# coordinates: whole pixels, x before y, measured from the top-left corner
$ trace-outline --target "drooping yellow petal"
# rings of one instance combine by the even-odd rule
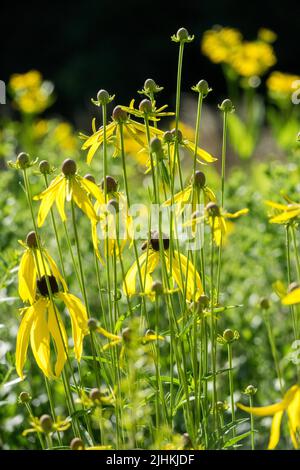
[[[300,303],[300,288],[296,288],[283,297],[282,302],[285,305],[291,305],[295,304]]]
[[[275,449],[279,441],[280,437],[280,429],[282,418],[284,411],[280,411],[276,413],[275,412],[272,422],[270,436],[268,447],[269,451]]]
[[[196,155],[201,159],[208,163],[211,163],[217,160],[217,159],[213,157],[213,156],[203,149],[197,146],[196,151]],[[184,143],[184,147],[188,149],[190,152],[194,154],[195,152],[195,144],[187,140],[185,140]]]
[[[293,399],[299,387],[295,385],[290,388],[286,393],[281,401],[275,404],[267,406],[261,407],[252,407],[246,406],[240,403],[237,404],[238,407],[244,411],[251,413],[257,416],[270,416],[282,411],[286,410],[290,403]]]
[[[138,266],[136,260],[131,267],[129,269],[125,277],[123,284],[123,290],[125,294],[126,295],[131,296],[137,293],[136,288],[136,279],[138,272]],[[138,260],[139,266],[143,266],[142,265],[145,261],[147,256],[146,252],[140,256]]]
[[[286,404],[282,401],[275,404],[262,407],[252,407],[246,406],[240,403],[237,403],[237,407],[241,409],[242,410],[257,416],[269,416],[274,415],[277,413],[286,409]]]
[[[31,250],[27,249],[22,256],[19,268],[18,275],[18,288],[21,299],[25,302],[29,301],[31,304],[34,302],[36,293],[36,272],[34,258],[33,254]]]
[[[63,222],[65,222],[67,219],[65,212],[66,189],[66,180],[64,177],[64,179],[61,183],[59,188],[57,192],[56,199],[56,205],[60,216]]]
[[[101,256],[98,244],[97,224],[97,221],[93,221],[95,220],[91,221],[91,225],[92,241],[95,252],[97,257],[101,263],[102,264],[104,265],[104,262],[102,256]]]
[[[55,343],[57,358],[55,366],[55,373],[56,377],[59,377],[67,359],[67,355],[66,353],[68,345],[68,341],[66,331],[64,326],[61,320],[59,313],[58,314],[57,310],[55,315],[54,307],[50,301],[48,309],[48,327],[51,335]]]
[[[187,300],[196,300],[202,295],[203,291],[201,280],[199,274],[196,270],[191,260],[188,261],[187,257],[177,251],[174,251],[172,262],[172,275],[175,281],[182,292],[186,292],[186,296]],[[166,255],[167,265],[170,270],[170,259],[169,255]]]
[[[169,206],[173,204],[183,204],[188,203],[192,192],[192,186],[190,185],[189,184],[186,188],[179,192],[175,194],[173,198],[170,198],[163,203],[162,205],[165,206]]]
[[[105,201],[104,194],[99,188],[96,184],[91,181],[88,180],[88,179],[77,176],[77,178],[79,181],[81,186],[83,186],[84,190],[89,193],[101,204],[105,204]]]
[[[292,210],[287,210],[282,213],[271,218],[270,219],[270,223],[283,223],[288,221],[300,215],[300,208]]]
[[[264,200],[265,204],[273,208],[284,211],[287,210],[287,205],[282,204],[274,202],[269,200]]]
[[[58,176],[54,178],[54,179],[46,189],[39,194],[33,197],[34,200],[39,200],[45,198],[43,197],[53,192],[54,189],[57,189],[60,184],[60,183],[64,178],[63,174]]]
[[[143,288],[144,292],[148,293],[151,292],[151,289],[153,282],[152,274],[159,262],[159,253],[155,252],[148,252],[148,257],[146,257],[145,261],[141,266],[141,275],[143,284]]]
[[[60,272],[55,262],[48,252],[45,250],[44,249],[44,253],[46,260],[49,264],[50,270],[54,277],[60,281],[64,289],[64,291],[68,291],[68,288],[66,282]]]
[[[88,332],[87,324],[88,320],[86,309],[82,303],[80,299],[73,295],[68,293],[64,293],[60,292],[57,295],[65,304],[69,312],[71,320],[72,328],[72,333],[74,344],[75,357],[79,362],[82,354],[83,340],[84,337]]]
[[[87,215],[90,220],[97,220],[97,216],[95,212],[94,208],[87,194],[81,187],[78,182],[74,179],[73,182],[73,198],[78,207]]]
[[[59,177],[55,178],[50,186],[44,191],[39,195],[34,197],[35,201],[41,199],[41,203],[39,208],[38,217],[38,227],[41,227],[43,225],[46,218],[56,198],[61,185],[64,180],[64,176]]]
[[[223,214],[226,218],[233,219],[240,217],[241,215],[245,215],[249,213],[249,209],[247,208],[245,208],[233,213],[225,212],[227,213]]]
[[[213,218],[209,216],[209,223],[214,230],[214,240],[217,246],[220,246],[221,242],[221,239],[226,235],[227,231],[227,227],[225,218],[221,215],[221,216]]]
[[[47,305],[49,301],[43,298],[34,305],[35,313],[30,334],[30,338],[31,346],[35,359],[38,365],[45,375],[49,378],[53,376],[51,365],[50,356],[50,335],[46,315]]]
[[[114,341],[121,341],[121,339],[120,337],[109,332],[103,328],[102,327],[98,327],[97,330],[97,332],[101,334],[107,338]]]
[[[288,421],[291,438],[295,449],[299,449],[300,445],[300,441],[298,433],[300,432],[300,387],[298,387],[298,389],[295,394],[287,409],[288,417]]]
[[[35,305],[33,305],[25,309],[18,332],[17,338],[16,349],[16,370],[21,379],[25,378],[23,374],[23,369],[26,359],[28,347],[29,342],[30,332],[35,314]]]

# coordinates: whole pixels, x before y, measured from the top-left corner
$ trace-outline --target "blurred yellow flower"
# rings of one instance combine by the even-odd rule
[[[68,123],[66,122],[62,122],[58,124],[54,130],[53,135],[54,142],[63,150],[68,151],[72,151],[76,149],[77,145],[77,140],[73,132],[72,126]]]
[[[226,62],[231,58],[232,50],[241,45],[242,37],[241,33],[236,29],[227,27],[223,27],[225,28],[212,29],[205,32],[203,36],[202,43],[202,53],[208,57],[212,62],[217,63]]]
[[[240,46],[233,50],[229,62],[233,69],[240,75],[245,77],[258,76],[262,75],[272,66],[276,63],[276,57],[273,49],[271,45],[261,41],[254,41],[248,42],[244,41]]]
[[[266,83],[268,89],[271,94],[276,95],[280,95],[283,97],[289,97],[293,91],[293,82],[300,81],[300,75],[295,75],[284,73],[277,71],[273,71],[270,75]]]
[[[271,43],[275,42],[277,38],[277,34],[273,31],[267,28],[260,28],[258,32],[258,38],[262,41],[269,43]]]
[[[23,74],[15,74],[10,78],[9,87],[11,89],[15,106],[22,112],[26,114],[37,114],[43,112],[51,103],[51,96],[53,89],[52,83],[43,81],[42,75],[36,69]]]
[[[39,139],[43,138],[47,133],[49,130],[49,122],[46,120],[40,120],[33,124],[33,134],[34,138]]]
[[[277,203],[266,199],[265,204],[275,210],[275,214],[276,215],[272,214],[269,220],[270,223],[284,224],[288,223],[292,220],[300,216],[300,204],[294,202],[289,199],[288,204],[283,204]]]

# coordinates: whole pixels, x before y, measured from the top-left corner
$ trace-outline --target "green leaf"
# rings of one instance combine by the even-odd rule
[[[251,431],[249,431],[241,435],[235,437],[231,439],[225,443],[224,448],[232,447],[232,446],[251,435]]]

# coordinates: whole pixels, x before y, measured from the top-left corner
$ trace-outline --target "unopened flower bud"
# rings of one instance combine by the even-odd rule
[[[24,169],[28,168],[30,163],[30,159],[28,154],[24,152],[21,152],[17,157],[16,161],[19,168]]]
[[[161,141],[158,137],[153,137],[150,143],[150,146],[151,152],[158,153],[160,153],[162,150],[162,145]]]
[[[84,445],[82,440],[80,438],[76,437],[74,438],[73,438],[70,444],[70,449],[73,450],[82,450],[84,449]]]
[[[252,385],[248,385],[245,390],[244,393],[248,395],[252,395],[252,396],[256,394],[257,390],[257,388],[256,387]]]
[[[219,207],[216,203],[212,202],[209,202],[206,207],[206,210],[209,216],[213,217],[217,217],[220,216],[220,211]]]
[[[226,342],[228,342],[228,343],[233,341],[235,337],[234,331],[230,329],[226,329],[223,333],[223,337]]]
[[[192,446],[192,442],[189,434],[188,433],[184,433],[182,437],[183,443],[183,448],[186,449],[190,449]]]
[[[37,248],[37,239],[35,231],[31,231],[27,234],[26,241],[26,245],[30,248]]]
[[[176,34],[178,40],[180,41],[184,41],[188,40],[189,36],[189,34],[187,30],[187,29],[182,27],[182,28],[179,29]]]
[[[145,99],[141,101],[139,105],[139,110],[144,113],[147,114],[151,113],[152,111],[152,104],[150,100],[146,99]]]
[[[156,293],[154,294],[160,295],[158,294],[163,294],[163,284],[159,281],[155,281],[152,283],[151,290],[152,291]]]
[[[51,432],[53,426],[53,422],[51,417],[49,415],[45,414],[41,416],[39,422],[40,420],[40,424],[44,432],[47,433]]]
[[[108,104],[110,100],[110,98],[109,94],[106,90],[102,89],[100,90],[99,90],[97,94],[97,98],[98,102],[102,105]]]
[[[107,177],[106,175],[106,188],[108,193],[116,192],[118,187],[118,183],[113,177],[108,175]],[[104,189],[104,180],[101,181],[101,187],[103,191]]]
[[[154,330],[150,329],[148,329],[147,331],[146,329],[145,336],[152,336],[156,334]]]
[[[39,164],[39,169],[40,173],[46,175],[46,174],[50,174],[50,165],[48,161],[46,160],[42,160]]]
[[[171,131],[167,131],[163,134],[163,138],[164,142],[171,142],[173,139],[173,135]]]
[[[176,130],[175,128],[171,130],[171,131],[173,138],[177,139],[177,140],[179,143],[182,142],[183,138],[182,132],[178,129],[177,128],[177,132],[176,134]]]
[[[116,106],[113,111],[112,116],[113,120],[119,122],[119,123],[126,122],[127,118],[127,114],[120,106]]]
[[[206,97],[207,95],[211,90],[211,88],[209,88],[208,82],[205,80],[200,80],[196,85],[192,87],[192,90],[197,92],[201,94],[202,94],[203,97]]]
[[[97,388],[93,388],[90,392],[89,394],[89,398],[94,402],[100,402],[102,397],[102,395],[101,391]]]
[[[289,284],[287,291],[289,293],[296,289],[300,288],[300,287],[299,283],[295,282],[291,282],[293,283]]]
[[[219,412],[223,412],[227,410],[228,408],[228,404],[222,401],[217,401],[216,405],[217,409]]]
[[[199,299],[198,302],[200,306],[204,309],[208,307],[209,305],[209,299],[207,295],[203,294],[202,294]]]
[[[75,174],[77,169],[76,162],[72,159],[67,159],[63,162],[62,167],[62,171],[65,176],[70,176]]]
[[[88,327],[90,331],[95,331],[97,329],[98,325],[98,323],[96,319],[92,317],[88,319]]]
[[[231,100],[229,99],[225,99],[221,104],[220,106],[219,104],[219,109],[224,112],[229,113],[235,112],[234,111],[235,109],[233,105]]]
[[[147,92],[152,93],[154,93],[156,90],[156,84],[154,80],[152,79],[147,79],[144,83],[144,88]]]
[[[266,298],[262,298],[260,302],[260,307],[264,310],[268,310],[270,307],[270,303],[268,299]]]
[[[132,339],[132,329],[130,328],[125,328],[122,332],[122,337],[125,342],[129,343]]]
[[[25,391],[24,391],[20,393],[19,397],[19,401],[22,403],[28,403],[31,399],[31,397],[29,393]]]
[[[93,175],[89,174],[87,174],[84,176],[84,180],[85,179],[95,184],[96,184],[96,181]]]
[[[206,179],[205,174],[201,171],[197,170],[195,173],[195,185],[200,188],[202,188],[204,187],[206,183]]]
[[[115,199],[111,199],[107,204],[107,208],[109,211],[110,212],[114,214],[119,212],[119,204],[117,200]]]

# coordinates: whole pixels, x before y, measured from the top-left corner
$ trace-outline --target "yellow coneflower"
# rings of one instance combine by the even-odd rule
[[[37,278],[45,275],[49,275],[53,274],[61,283],[63,285],[64,291],[68,291],[66,283],[53,259],[45,248],[42,248],[42,254],[38,248],[35,231],[28,232],[26,239],[26,243],[19,241],[19,243],[26,249],[21,259],[18,274],[18,284],[19,294],[22,300],[31,304],[33,304],[36,298],[36,288],[37,290],[36,282]],[[42,261],[42,255],[45,263],[45,271],[44,269],[44,265]]]
[[[71,418],[62,419],[58,416],[54,422],[49,415],[44,414],[40,418],[32,417],[30,423],[32,427],[23,431],[22,436],[26,436],[31,433],[39,433],[50,434],[57,431],[62,432],[68,430],[71,425]]]
[[[171,198],[167,200],[162,204],[164,207],[167,206],[175,205],[175,211],[176,215],[180,214],[184,208],[184,204],[192,203],[193,186],[193,182],[192,182],[181,191],[177,193]],[[195,173],[195,183],[196,187],[202,190],[204,195],[204,204],[206,205],[210,202],[216,202],[216,197],[214,193],[206,184],[206,178],[203,172],[197,170]]]
[[[172,263],[172,279],[178,286],[181,292],[185,293],[187,300],[197,300],[203,292],[203,289],[200,277],[193,264],[182,254],[173,249],[171,255],[169,251],[169,239],[162,235],[164,261],[169,272]],[[153,282],[152,274],[161,261],[160,256],[160,245],[159,234],[156,230],[151,233],[151,239],[143,247],[146,251],[139,257],[138,261],[140,268],[144,293],[151,293]],[[127,273],[123,283],[123,292],[130,296],[140,293],[136,290],[136,279],[138,271],[138,265],[136,261],[131,267]]]
[[[269,223],[286,224],[290,222],[300,216],[300,204],[293,201],[288,197],[284,196],[288,203],[286,204],[277,203],[269,200],[265,200],[265,204],[275,210],[275,216],[274,214],[269,217]]]
[[[92,240],[95,252],[100,261],[103,262],[100,254],[99,245],[99,239],[97,231],[98,225],[99,224],[103,235],[102,239],[108,238],[108,246],[104,244],[105,249],[108,248],[108,253],[105,253],[106,256],[112,256],[115,250],[117,255],[122,252],[127,242],[133,238],[133,225],[132,218],[128,213],[128,207],[126,197],[122,193],[118,191],[118,182],[112,176],[108,175],[106,177],[106,185],[107,193],[105,202],[104,192],[102,194],[102,201],[97,200],[94,205],[94,210],[98,217],[97,220],[91,221],[92,233]],[[85,178],[95,181],[91,175],[86,175]],[[101,184],[102,191],[104,191],[104,181]]]
[[[48,188],[38,195],[34,197],[34,200],[41,200],[41,203],[38,214],[38,227],[42,226],[52,206],[55,201],[62,221],[66,221],[67,217],[65,211],[65,201],[69,201],[73,200],[78,207],[87,215],[90,220],[98,220],[92,203],[88,195],[91,194],[102,204],[103,196],[97,185],[77,174],[77,169],[75,161],[71,159],[67,159],[63,162],[62,169],[62,174],[56,177],[51,183]]]
[[[114,108],[112,115],[112,122],[106,126],[106,140],[108,144],[113,144],[115,149],[113,157],[117,157],[120,153],[121,149],[120,124],[122,125],[126,139],[133,139],[140,149],[144,149],[146,140],[145,141],[146,130],[145,125],[130,118],[125,110],[124,111],[120,105]],[[93,134],[88,137],[82,135],[82,137],[86,139],[82,146],[82,150],[86,150],[89,149],[87,156],[87,163],[90,164],[96,152],[104,142],[104,130],[102,126],[97,132],[95,125],[95,121],[93,121]],[[149,125],[149,129],[151,137],[157,135],[160,131]]]
[[[102,351],[105,351],[114,347],[121,344],[121,349],[119,359],[121,365],[123,365],[123,362],[126,349],[126,345],[130,344],[132,340],[133,341],[140,344],[145,345],[151,342],[159,340],[164,340],[164,337],[155,333],[153,330],[147,330],[144,335],[138,336],[129,328],[125,328],[120,335],[113,334],[101,327],[97,327],[96,331],[108,339],[110,341],[102,347]]]
[[[178,129],[176,134],[176,129],[172,129],[172,131],[167,131],[164,133],[161,131],[159,131],[158,136],[162,138],[165,143],[169,146],[170,156],[170,167],[173,167],[174,162],[176,162],[175,154],[176,146],[176,141],[181,149],[186,151],[192,156],[196,155],[197,161],[199,164],[212,163],[218,160],[210,154],[210,153],[196,145],[195,143],[183,137],[182,132]],[[151,162],[152,161],[148,160],[146,173],[151,171]]]
[[[56,347],[56,353],[57,357],[55,367],[55,376],[58,377],[61,373],[67,358],[66,354],[68,342],[67,334],[59,312],[55,304],[50,299],[46,277],[44,274],[37,282],[37,288],[38,296],[36,301],[30,306],[21,310],[22,318],[17,337],[16,352],[16,369],[19,376],[24,379],[23,370],[26,359],[28,346],[30,341],[33,354],[38,365],[43,372],[48,377],[53,377],[50,353],[50,337],[52,337]],[[70,314],[75,355],[76,359],[80,361],[82,353],[83,339],[88,332],[87,325],[88,319],[86,309],[79,298],[67,292],[59,292],[58,284],[56,279],[53,275],[49,275],[48,280],[52,293],[52,299],[62,301],[65,305]]]
[[[300,428],[300,389],[299,385],[293,385],[286,393],[280,402],[268,406],[260,407],[249,407],[239,403],[236,405],[241,409],[254,415],[263,417],[268,416],[273,416],[270,437],[268,447],[269,450],[276,448],[277,445],[280,439],[280,427],[284,411],[287,411],[290,436],[294,447],[299,450],[300,444],[298,432]]]
[[[209,202],[205,208],[203,215],[199,214],[194,214],[191,220],[183,224],[184,227],[193,226],[193,227],[197,224],[202,222],[206,218],[209,224],[213,229],[214,240],[217,246],[221,246],[220,245],[222,239],[223,241],[228,232],[228,228],[226,223],[226,219],[234,219],[239,217],[242,215],[246,215],[249,211],[249,209],[245,208],[238,211],[234,213],[231,213],[219,208],[219,206],[214,202]]]

